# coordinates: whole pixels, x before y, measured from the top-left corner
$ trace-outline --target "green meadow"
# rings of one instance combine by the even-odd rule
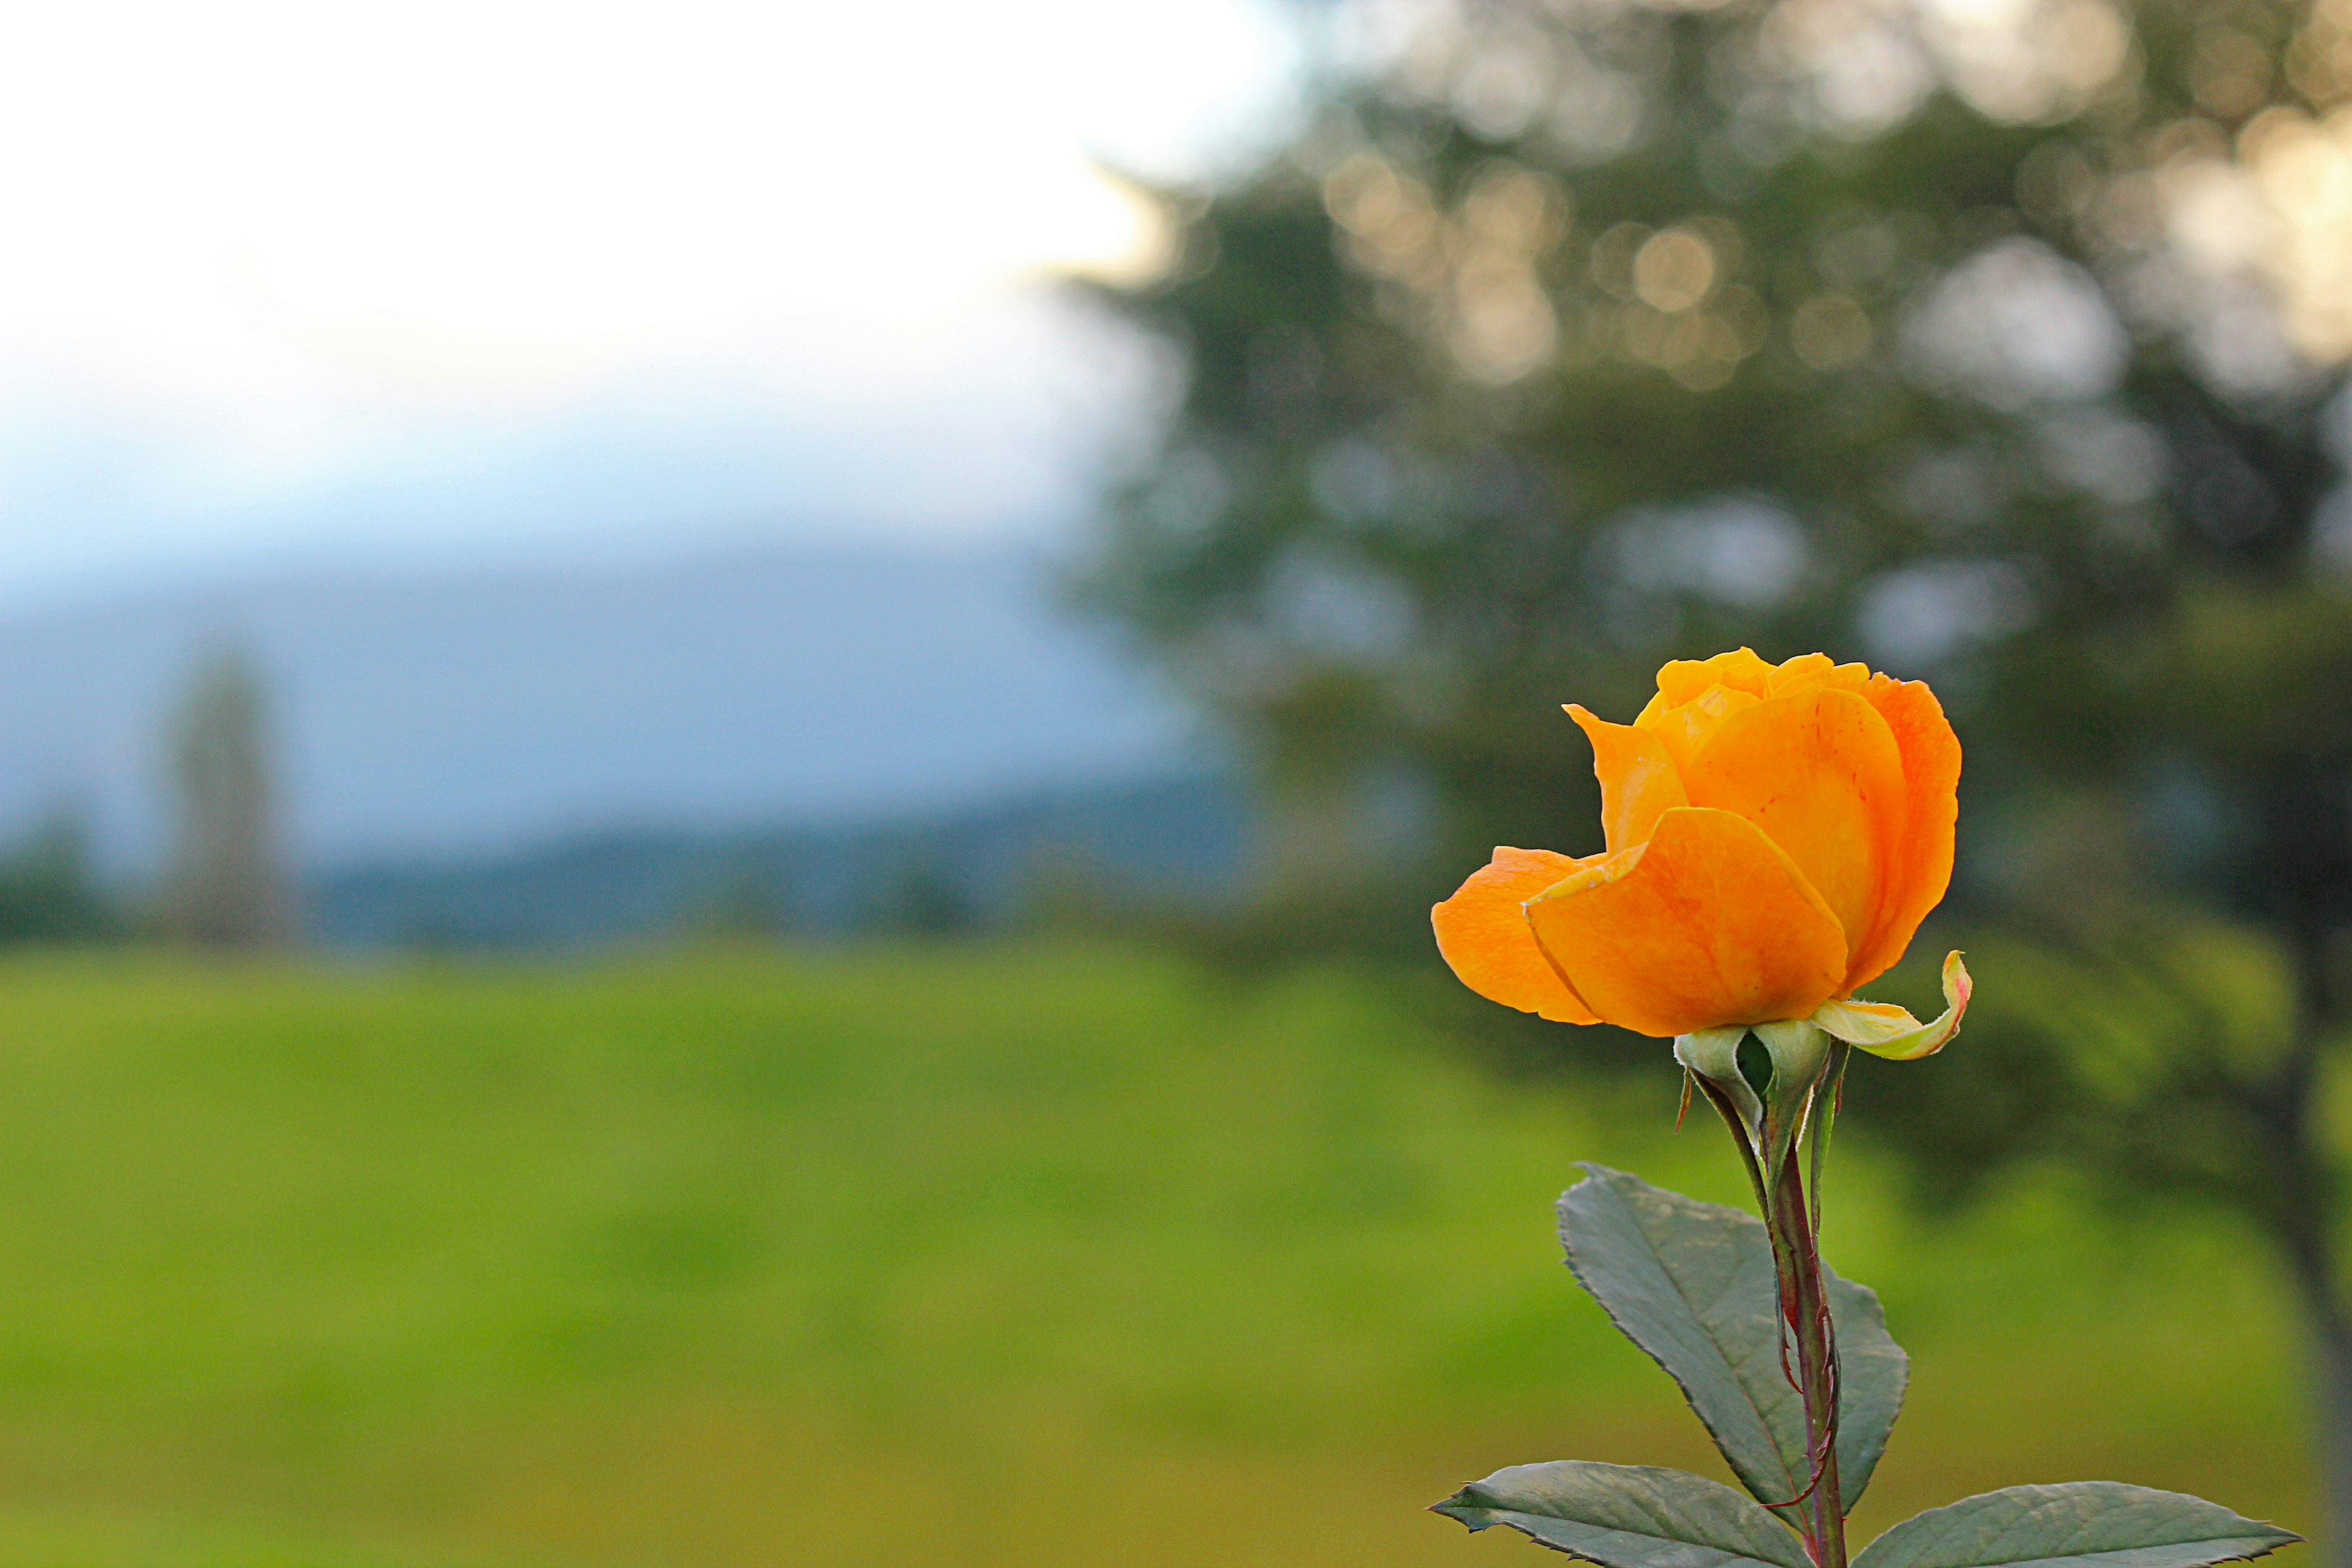
[[[0,979],[0,1568],[499,1568],[562,1564],[980,1568],[1396,1568],[1538,1561],[1526,1542],[1468,1535],[1423,1507],[1501,1464],[1571,1456],[1719,1469],[1664,1376],[1619,1340],[1559,1264],[1548,1208],[1587,1158],[1727,1202],[1742,1193],[1719,1129],[1673,1130],[1676,1078],[1662,1049],[1654,1081],[1630,1090],[1502,1079],[1341,971],[1241,985],[1138,949],[1047,944],[687,952],[599,963],[242,968],[133,954],[15,957]],[[1833,1161],[1828,1251],[1843,1271],[1878,1287],[1914,1364],[1909,1410],[1856,1523],[1861,1537],[1910,1510],[2006,1482],[2108,1477],[2193,1490],[2298,1528],[2310,1523],[2297,1334],[2272,1260],[2220,1218],[2184,1209],[2100,1215],[2056,1177],[2022,1179],[1954,1222],[1919,1221],[1890,1200],[1860,1128]]]

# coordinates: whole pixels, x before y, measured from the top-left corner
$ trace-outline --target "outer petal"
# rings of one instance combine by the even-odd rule
[[[1690,804],[1676,769],[1663,742],[1647,730],[1602,721],[1580,706],[1570,704],[1565,709],[1584,731],[1595,750],[1594,771],[1601,787],[1603,825],[1608,850],[1612,852],[1646,842],[1663,811]]]
[[[1473,873],[1452,897],[1433,908],[1432,921],[1440,952],[1463,983],[1487,999],[1558,1022],[1591,1024],[1598,1018],[1567,985],[1537,945],[1523,906],[1527,900],[1602,857],[1581,860],[1552,852],[1498,847],[1490,864]]]
[[[1881,675],[1872,681],[1868,700],[1890,727],[1902,760],[1906,806],[1902,855],[1890,869],[1879,921],[1854,958],[1844,987],[1847,993],[1878,976],[1900,959],[1925,916],[1940,901],[1948,887],[1953,867],[1958,783],[1961,766],[1961,745],[1933,692],[1922,682],[1902,682]]]
[[[1836,918],[1789,857],[1754,824],[1728,811],[1685,807],[1664,811],[1649,843],[1593,859],[1526,906],[1536,939],[1570,986],[1601,1019],[1644,1034],[1666,1037],[1730,1025],[1806,1017],[1836,993],[1845,970],[1847,941]]]
[[[1881,926],[1887,889],[1905,862],[1905,829],[1908,806],[1903,762],[1894,733],[1872,704],[1849,691],[1819,686],[1790,696],[1769,699],[1727,718],[1682,773],[1692,805],[1728,810],[1756,824],[1790,858],[1837,917],[1847,942],[1842,979]]]

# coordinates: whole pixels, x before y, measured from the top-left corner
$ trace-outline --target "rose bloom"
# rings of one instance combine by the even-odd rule
[[[1891,1055],[1925,1055],[1948,1038],[1966,1001],[1967,979],[1955,953],[1946,969],[1952,1010],[1926,1035],[1900,1008],[1844,1000],[1895,963],[1948,885],[1953,861],[1960,744],[1930,689],[1810,653],[1774,667],[1744,647],[1701,661],[1672,661],[1658,672],[1657,693],[1630,726],[1568,707],[1593,745],[1607,850],[1586,858],[1503,847],[1432,915],[1440,951],[1463,981],[1489,999],[1559,1022],[1612,1024],[1656,1037],[1810,1017],[1832,1033]]]

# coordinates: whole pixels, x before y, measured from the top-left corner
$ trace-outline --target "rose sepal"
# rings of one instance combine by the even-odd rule
[[[1785,1020],[1696,1031],[1675,1037],[1675,1054],[1682,1065],[1711,1087],[1718,1102],[1734,1110],[1763,1172],[1776,1171],[1802,1127],[1811,1096],[1829,1066],[1832,1038],[1809,1020]],[[1744,1039],[1751,1031],[1765,1048],[1770,1062],[1770,1075],[1759,1090],[1740,1069],[1738,1054]]]
[[[1896,1005],[1841,1000],[1825,1003],[1806,1022],[1841,1040],[1890,1060],[1913,1060],[1937,1053],[1958,1033],[1972,992],[1972,981],[1958,951],[1948,953],[1942,969],[1942,988],[1948,1005],[1942,1016],[1924,1025],[1906,1010]]]
[[[1746,1025],[1696,1031],[1675,1037],[1674,1049],[1675,1058],[1687,1071],[1711,1085],[1730,1102],[1752,1144],[1760,1138],[1765,1110],[1760,1097],[1738,1068],[1737,1051],[1748,1032]]]

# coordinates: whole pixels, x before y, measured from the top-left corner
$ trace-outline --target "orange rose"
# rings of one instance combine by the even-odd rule
[[[1658,693],[1629,726],[1568,707],[1594,746],[1607,850],[1585,858],[1505,847],[1432,914],[1440,950],[1462,980],[1487,998],[1560,1022],[1612,1024],[1661,1037],[1801,1018],[1882,1055],[1925,1056],[1948,1039],[1965,1005],[1969,980],[1955,953],[1947,965],[1948,1015],[1926,1026],[1897,1007],[1845,1000],[1896,962],[1948,884],[1953,860],[1959,742],[1929,689],[1812,653],[1774,667],[1746,647],[1702,661],[1670,662],[1658,674]]]

